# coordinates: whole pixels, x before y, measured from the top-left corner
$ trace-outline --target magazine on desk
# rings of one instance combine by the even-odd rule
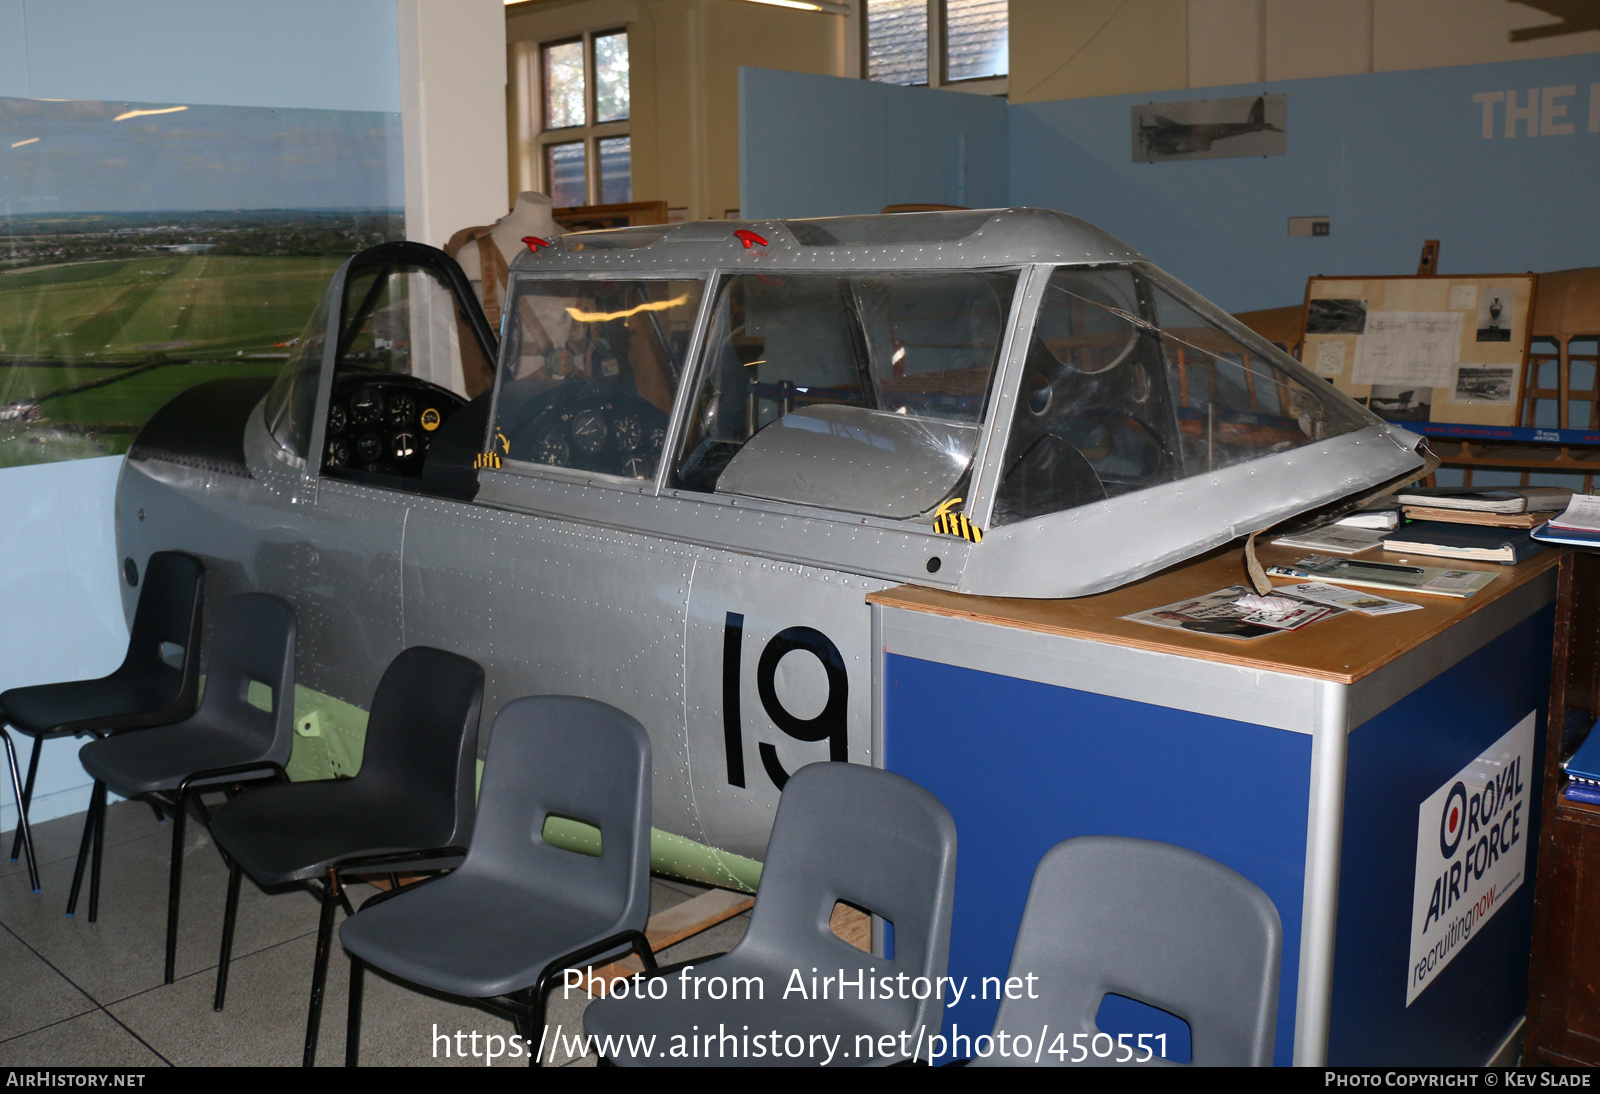
[[[1271,576],[1295,578],[1304,581],[1323,581],[1356,586],[1391,589],[1462,598],[1469,597],[1496,579],[1497,574],[1481,571],[1422,567],[1389,563],[1367,562],[1316,555],[1310,555],[1289,566],[1277,565],[1267,567],[1266,573]]]
[[[1234,586],[1122,617],[1122,619],[1170,629],[1177,629],[1236,640],[1248,640],[1299,628],[1314,622],[1344,613],[1341,608],[1298,601],[1280,605],[1271,603],[1275,598],[1258,598],[1251,589],[1244,586]]]

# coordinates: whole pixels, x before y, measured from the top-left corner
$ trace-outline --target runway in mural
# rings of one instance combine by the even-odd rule
[[[273,374],[288,355],[338,263],[361,248],[403,235],[399,120],[385,113],[0,98],[0,467],[121,453],[150,414],[175,394],[209,378]]]

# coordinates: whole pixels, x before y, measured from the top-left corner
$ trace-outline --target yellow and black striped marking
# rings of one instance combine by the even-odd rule
[[[501,456],[493,452],[482,452],[477,455],[474,462],[474,469],[495,468],[501,468]]]
[[[953,498],[941,504],[936,511],[933,525],[935,532],[955,536],[976,543],[982,540],[982,530],[972,523],[964,513],[951,511],[952,507],[961,503],[964,498]]]

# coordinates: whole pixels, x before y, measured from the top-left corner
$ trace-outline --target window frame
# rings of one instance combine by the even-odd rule
[[[534,62],[537,71],[535,113],[537,123],[533,139],[535,177],[538,188],[547,195],[551,193],[552,181],[547,149],[555,145],[578,143],[583,144],[585,160],[584,199],[581,205],[600,205],[602,189],[600,145],[603,140],[631,137],[631,34],[627,24],[586,31],[538,42]],[[549,82],[547,60],[548,48],[582,42],[584,74],[584,124],[553,128],[548,123]],[[595,40],[617,34],[629,39],[629,115],[623,118],[603,123],[597,123],[597,93]],[[630,145],[630,180],[628,201],[632,200],[632,166]]]
[[[1005,75],[952,80],[948,76],[948,52],[946,47],[948,12],[947,0],[926,0],[928,36],[927,83],[895,86],[926,87],[1005,97],[1009,90],[1009,71]],[[867,11],[867,0],[852,0],[854,29],[857,46],[856,63],[860,79],[869,80],[869,41]],[[1009,9],[1006,26],[1009,34]],[[1006,65],[1009,70],[1009,46]]]

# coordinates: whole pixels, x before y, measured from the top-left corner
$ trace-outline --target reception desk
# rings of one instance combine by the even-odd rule
[[[950,973],[955,977],[1004,976],[1034,867],[1047,848],[1073,835],[1114,834],[1168,841],[1211,856],[1257,883],[1279,909],[1284,940],[1275,1053],[1276,1064],[1482,1064],[1514,1038],[1525,1009],[1557,557],[1549,551],[1518,565],[1460,564],[1498,577],[1470,599],[1381,591],[1422,609],[1378,618],[1350,612],[1294,631],[1246,641],[1154,627],[1120,617],[1248,581],[1240,549],[1218,551],[1110,593],[1070,600],[1038,601],[970,597],[907,586],[873,594],[877,754],[884,766],[927,787],[952,810],[960,838]],[[968,998],[945,1014],[945,1032],[988,1033],[998,1001]],[[1262,565],[1292,562],[1309,552],[1261,546]],[[1397,562],[1402,556],[1375,552],[1361,558]]]

